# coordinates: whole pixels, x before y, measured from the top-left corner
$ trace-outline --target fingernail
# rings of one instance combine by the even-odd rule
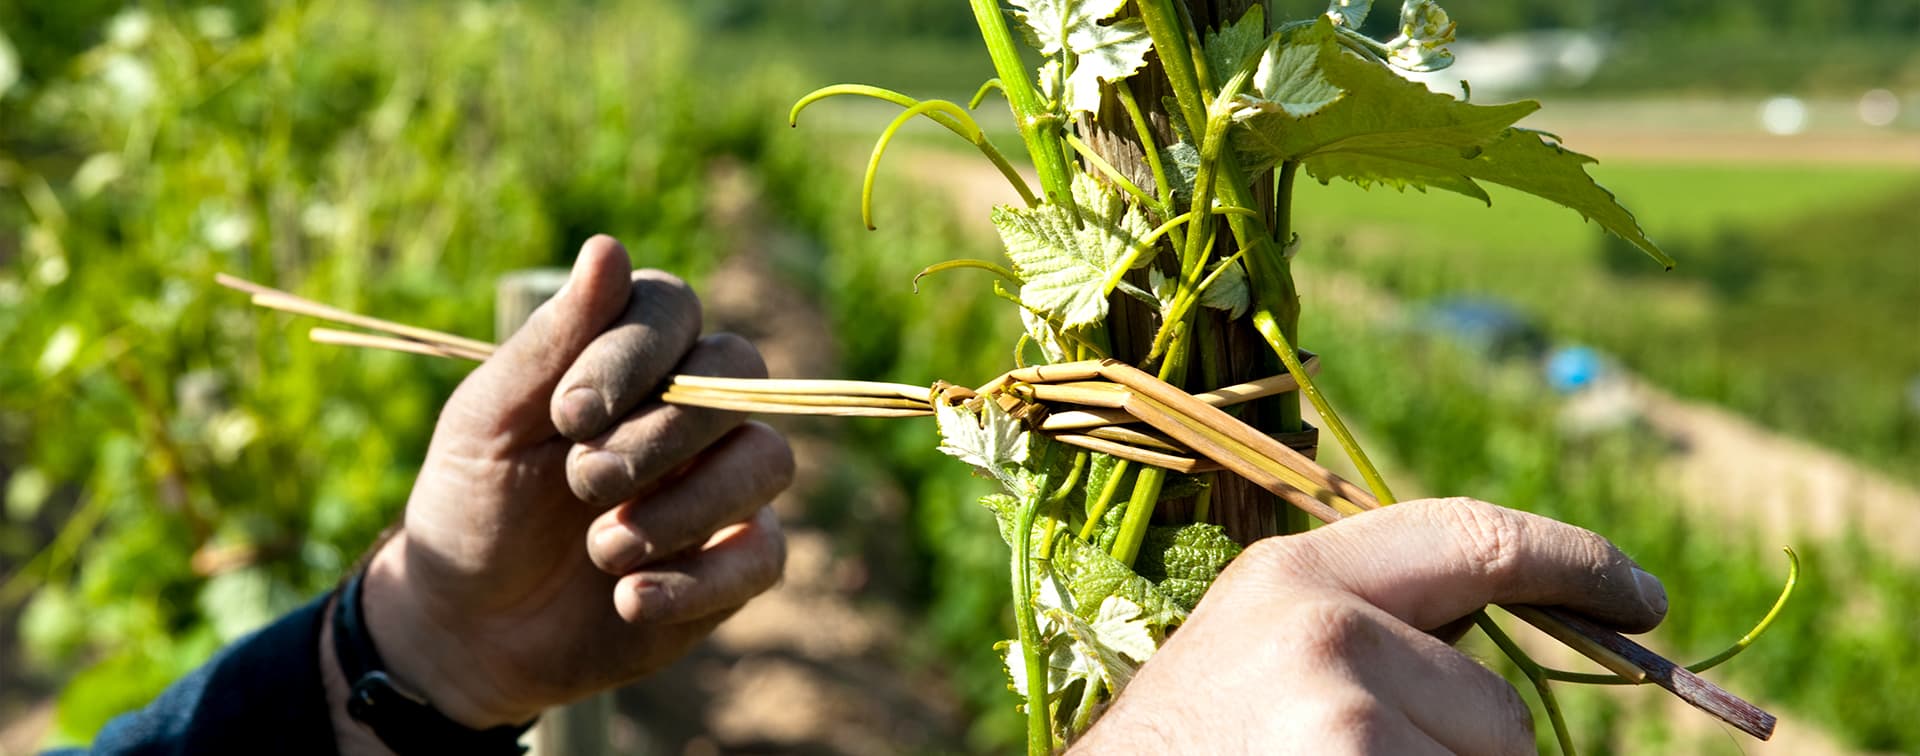
[[[662,586],[651,580],[639,580],[635,588],[634,594],[637,606],[636,614],[639,621],[650,621],[660,616],[665,608],[664,604],[667,597]]]
[[[562,396],[560,403],[560,415],[568,426],[561,429],[578,440],[582,437],[597,434],[605,428],[608,419],[605,403],[598,391],[594,388],[582,386],[571,389]]]
[[[643,537],[638,537],[631,531],[623,527],[608,527],[594,534],[591,552],[607,571],[617,574],[623,573],[635,567],[649,555],[651,544]]]
[[[627,468],[618,455],[604,451],[593,451],[584,454],[574,461],[569,481],[577,496],[588,503],[597,504],[609,504],[620,498],[624,480],[628,477]]]
[[[1667,594],[1663,584],[1657,577],[1635,566],[1633,572],[1639,594],[1643,602],[1650,611],[1656,615],[1665,616],[1669,606]]]

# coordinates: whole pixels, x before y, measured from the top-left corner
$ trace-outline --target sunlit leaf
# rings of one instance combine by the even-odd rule
[[[977,412],[943,402],[935,402],[935,416],[941,439],[939,451],[999,475],[1004,467],[1019,465],[1027,460],[1029,447],[1026,426],[994,402],[986,401]]]
[[[1104,285],[1110,271],[1152,231],[1144,215],[1126,205],[1123,199],[1088,176],[1078,175],[1073,184],[1073,208],[1050,203],[1034,208],[996,207],[991,216],[1016,270],[1026,282],[1020,295],[1023,302],[1058,319],[1064,327],[1075,328],[1099,322],[1106,316],[1108,306]],[[1141,256],[1140,266],[1151,261],[1147,256]]]
[[[1208,36],[1203,47],[1212,76],[1216,83],[1225,81],[1238,72],[1249,58],[1261,50],[1266,39],[1264,8],[1257,4],[1249,8],[1237,22],[1225,26],[1218,31]]]
[[[1236,98],[1236,120],[1246,121],[1261,113],[1276,112],[1291,120],[1313,115],[1342,97],[1345,92],[1328,80],[1320,68],[1321,55],[1335,48],[1331,22],[1323,19],[1320,23],[1274,38],[1262,52],[1250,84],[1250,91]]]
[[[1142,66],[1152,43],[1143,22],[1135,17],[1108,24],[1100,23],[1115,14],[1125,4],[1125,0],[1013,0],[1014,14],[1022,23],[1030,42],[1044,55],[1070,54],[1074,59],[1063,93],[1064,105],[1070,112],[1089,112],[1098,109],[1100,81],[1115,82],[1130,76]]]
[[[1467,148],[1487,144],[1502,137],[1505,129],[1540,107],[1532,101],[1492,106],[1472,105],[1403,79],[1381,64],[1344,51],[1334,41],[1330,22],[1323,21],[1278,43],[1279,50],[1267,53],[1295,65],[1285,81],[1306,82],[1295,89],[1311,92],[1317,76],[1347,94],[1306,116],[1295,115],[1282,107],[1259,107],[1252,103],[1238,112],[1234,143],[1255,169],[1265,169],[1281,162],[1340,152],[1374,152],[1417,147]]]

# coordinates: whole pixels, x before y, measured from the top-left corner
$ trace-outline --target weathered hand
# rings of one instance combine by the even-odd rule
[[[403,531],[375,554],[365,585],[366,615],[377,646],[395,676],[455,720],[477,727],[525,721],[545,708],[632,681],[679,657],[735,609],[776,582],[784,562],[784,541],[767,502],[791,481],[792,453],[780,435],[735,413],[681,408],[647,401],[670,373],[765,377],[757,351],[731,334],[700,338],[699,300],[682,281],[659,271],[630,272],[626,254],[610,237],[586,242],[566,287],[463,383],[446,405],[406,511]]]
[[[1560,605],[1636,633],[1657,626],[1668,608],[1664,587],[1612,545],[1591,531],[1469,499],[1410,502],[1353,517],[1309,533],[1257,542],[1229,566],[1188,621],[1142,670],[1104,718],[1080,742],[1091,752],[1486,754],[1534,753],[1535,743],[1529,711],[1509,683],[1435,636],[1464,628],[1458,620],[1491,603]]]

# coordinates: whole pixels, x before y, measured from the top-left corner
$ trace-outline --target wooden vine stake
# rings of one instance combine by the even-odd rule
[[[608,692],[547,711],[525,738],[532,756],[601,756],[612,752],[608,737],[614,706],[614,693]],[[536,308],[557,293],[567,280],[570,271],[554,268],[519,271],[502,276],[496,288],[495,332],[497,341],[503,343],[526,322]]]
[[[1165,102],[1173,95],[1157,55],[1153,55],[1143,70],[1119,84],[1105,86],[1099,114],[1081,122],[1089,146],[1118,172],[1152,195],[1161,192],[1148,162],[1143,141],[1163,148],[1179,140]],[[1287,372],[1246,318],[1235,320],[1219,309],[1200,308],[1190,354],[1193,367],[1182,387],[1197,392]],[[1220,524],[1231,538],[1244,545],[1269,536],[1306,530],[1307,518],[1266,490],[1237,475],[1212,474],[1208,521]],[[1274,436],[1310,457],[1314,456],[1318,433],[1301,419],[1299,394],[1291,392],[1244,405],[1236,414],[1240,420]],[[1139,300],[1117,293],[1109,301],[1114,357],[1133,365],[1145,364],[1159,325],[1158,314]],[[1205,30],[1240,18],[1258,0],[1177,0],[1184,3],[1197,28]],[[1148,121],[1149,139],[1144,141],[1121,103],[1118,88],[1124,86]],[[1255,177],[1250,188],[1262,207],[1273,208],[1272,172]],[[1162,513],[1186,522],[1192,518],[1193,500],[1162,502]],[[1215,259],[1231,256],[1237,249],[1230,234],[1222,234],[1214,250]],[[1147,286],[1146,270],[1133,271],[1128,279],[1142,288]]]

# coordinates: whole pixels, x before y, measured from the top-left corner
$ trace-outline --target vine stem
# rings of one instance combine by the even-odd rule
[[[1064,137],[1065,142],[1091,166],[1136,200],[1147,206],[1157,206],[1159,201],[1118,171],[1112,164],[1102,157],[1089,145],[1073,134],[1067,133]]]
[[[1051,118],[1030,81],[998,0],[970,0],[975,19],[1013,113],[1017,127],[1034,162],[1045,193],[1056,202],[1069,196],[1071,180],[1063,145],[1047,124],[1057,124],[1058,118]]]
[[[1048,691],[1049,679],[1043,652],[1035,609],[1032,548],[1033,528],[1039,509],[1050,496],[1053,486],[1050,474],[1043,474],[1016,516],[1017,542],[1013,550],[1012,563],[1013,586],[1017,632],[1020,642],[1027,684],[1026,740],[1029,756],[1051,754],[1054,746],[1051,727]]]
[[[1174,196],[1173,189],[1168,180],[1163,159],[1151,132],[1149,123],[1130,88],[1125,82],[1114,86],[1114,90],[1128,115],[1151,171],[1159,198],[1158,207],[1163,217],[1171,217],[1174,213]]]
[[[1383,505],[1397,501],[1377,467],[1359,444],[1333,407],[1313,383],[1278,318],[1264,296],[1256,296],[1257,301],[1253,319],[1255,327],[1299,383],[1301,392],[1315,408],[1343,450],[1350,458],[1364,481]],[[1283,164],[1279,180],[1277,227],[1281,234],[1290,237],[1290,206],[1299,164],[1293,160]],[[1262,277],[1270,278],[1274,273],[1264,256],[1250,256],[1254,264],[1249,266],[1257,294],[1265,295],[1272,286],[1263,284]]]

